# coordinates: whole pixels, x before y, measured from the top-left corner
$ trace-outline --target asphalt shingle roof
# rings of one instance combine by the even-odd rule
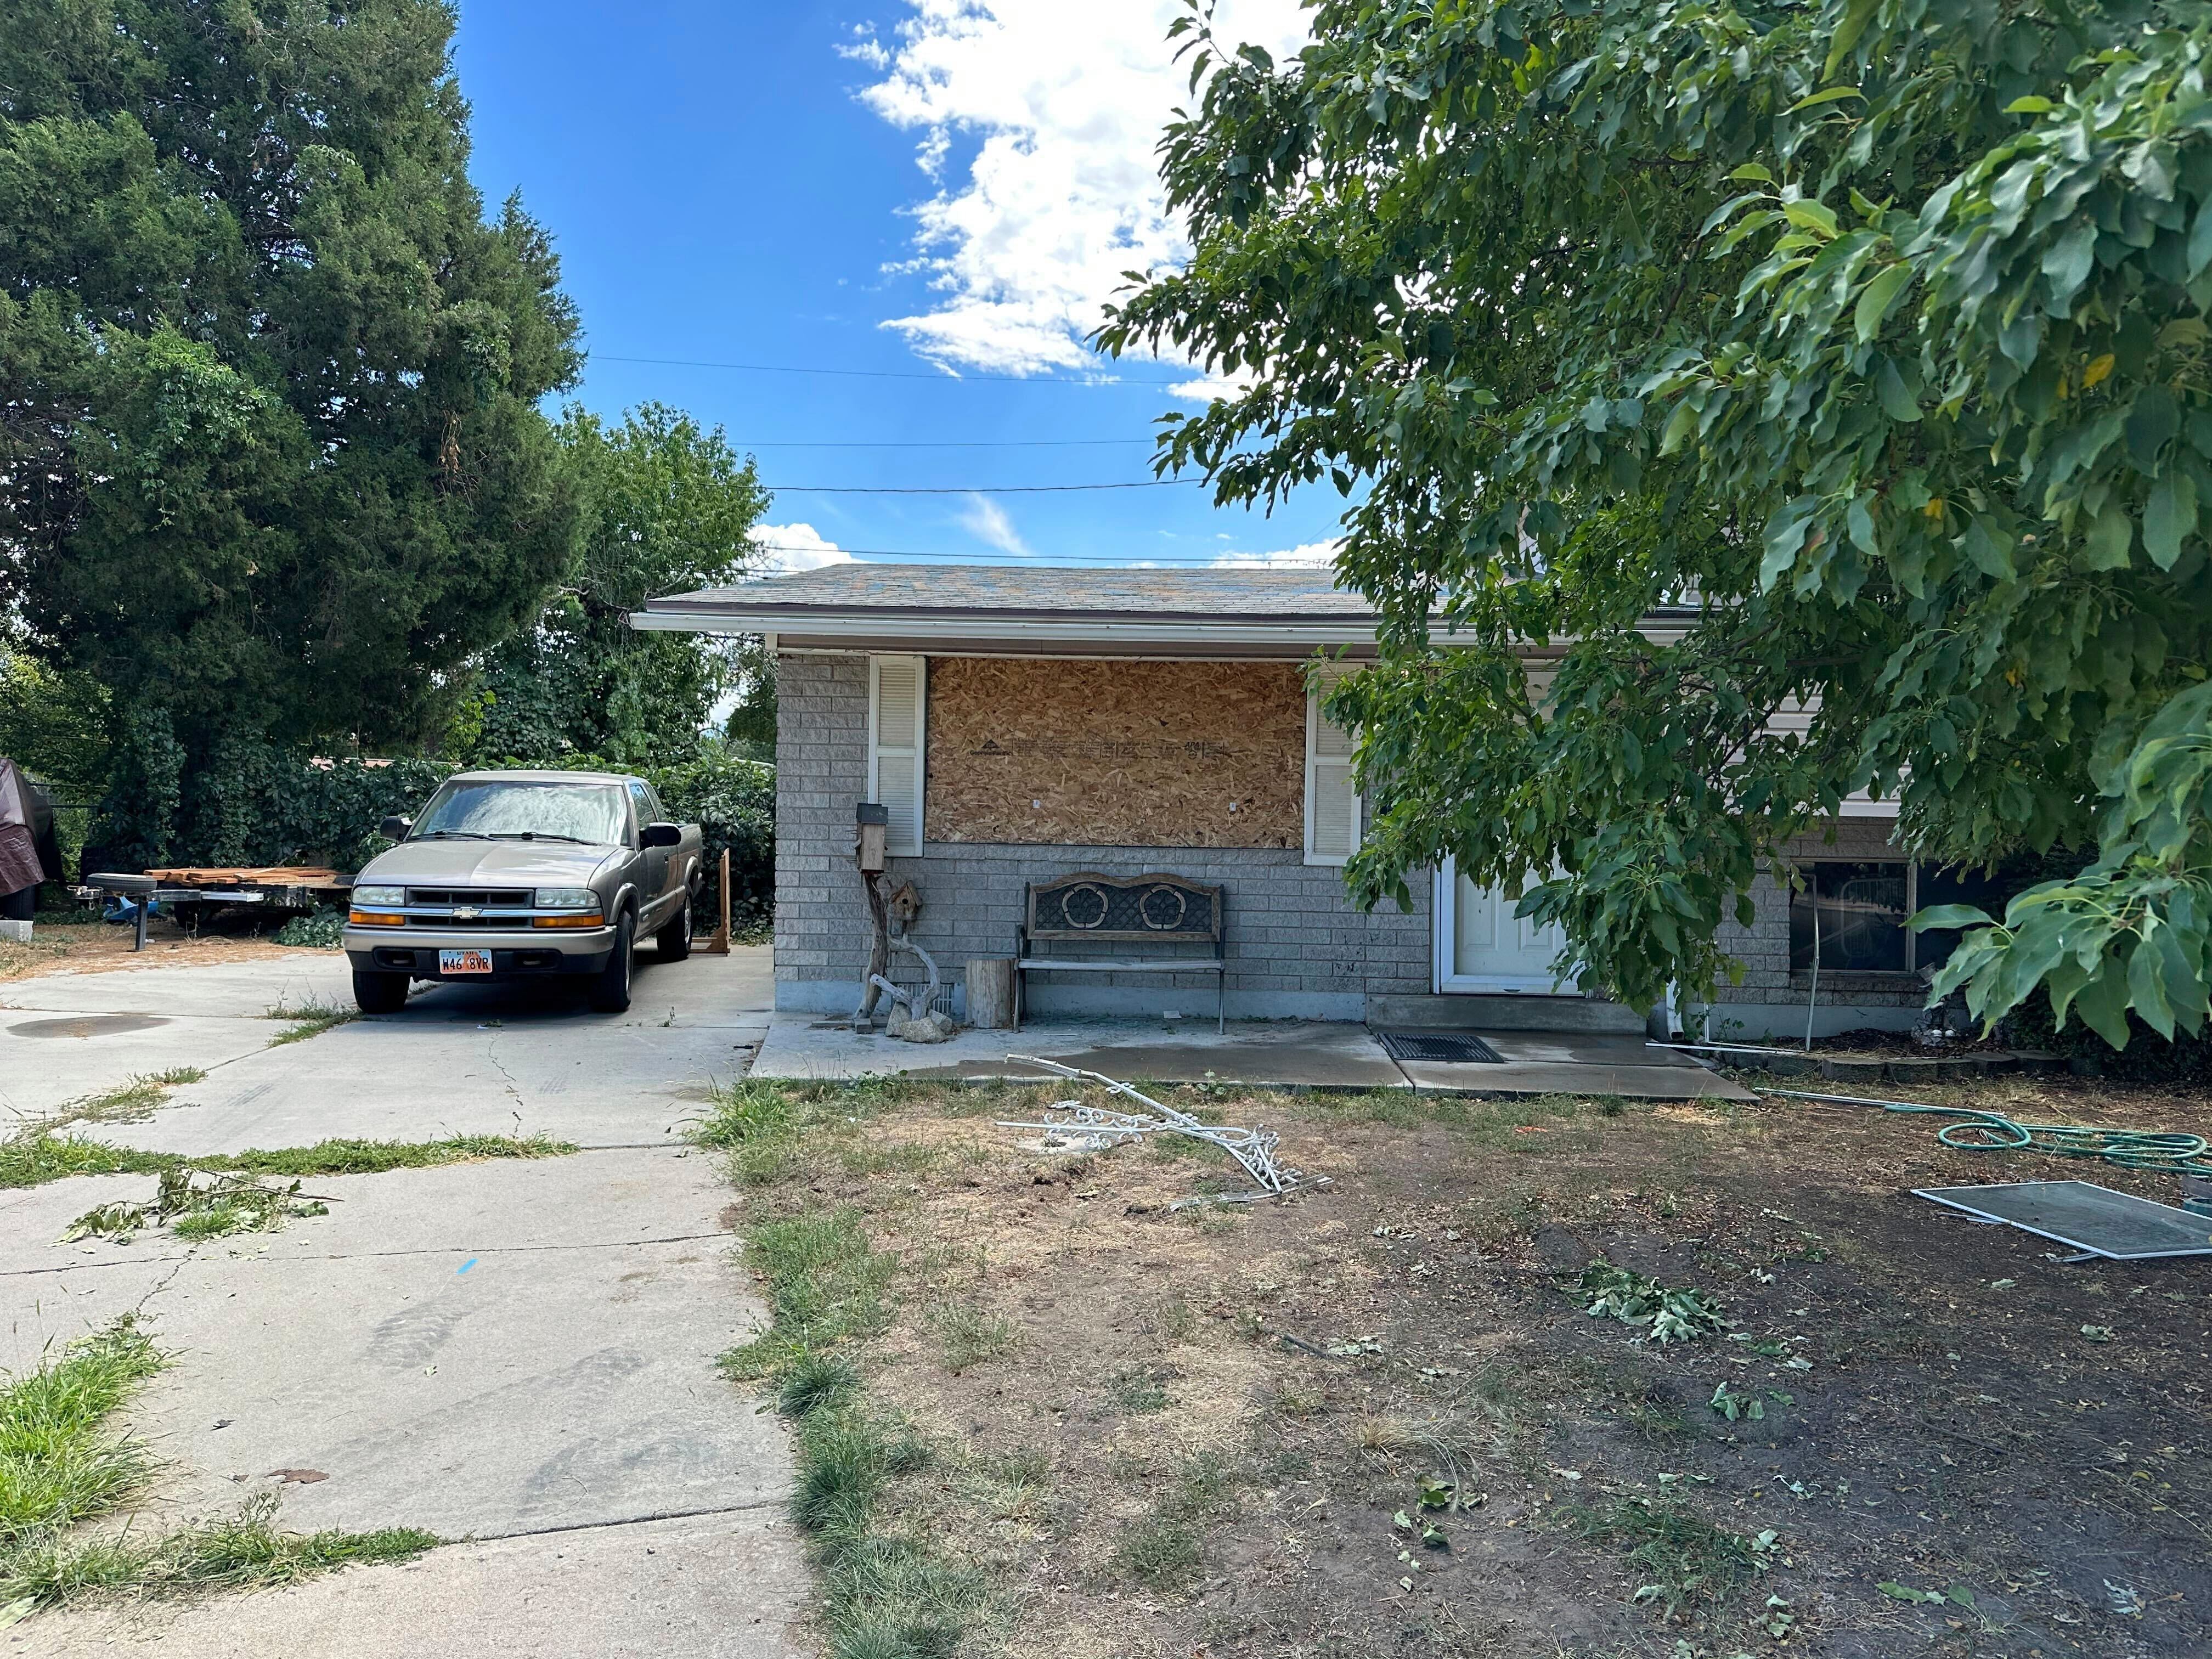
[[[1189,619],[1204,617],[1366,621],[1374,612],[1362,594],[1335,588],[1334,570],[1323,568],[1085,569],[853,562],[650,600],[647,611],[890,613],[919,616],[972,614],[1048,617],[1105,615]]]

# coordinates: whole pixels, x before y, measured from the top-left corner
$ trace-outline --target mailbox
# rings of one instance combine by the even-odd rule
[[[886,868],[888,811],[882,804],[862,802],[856,805],[856,831],[854,851],[858,870],[866,874],[881,874]]]

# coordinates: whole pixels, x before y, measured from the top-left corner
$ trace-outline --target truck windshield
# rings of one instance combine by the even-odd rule
[[[414,826],[410,838],[545,838],[611,846],[623,840],[626,822],[623,796],[617,787],[597,784],[538,783],[506,781],[469,781],[449,782],[435,794]]]

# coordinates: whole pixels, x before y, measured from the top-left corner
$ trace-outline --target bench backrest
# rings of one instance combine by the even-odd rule
[[[1030,939],[1161,942],[1178,939],[1219,943],[1223,935],[1223,888],[1194,882],[1169,873],[1121,878],[1091,872],[1079,872],[1026,887],[1025,931]]]

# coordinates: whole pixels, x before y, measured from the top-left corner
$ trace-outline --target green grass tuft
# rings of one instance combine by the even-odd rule
[[[807,1352],[882,1332],[890,1318],[885,1292],[897,1264],[895,1258],[872,1250],[854,1210],[815,1212],[761,1224],[747,1240],[745,1257],[767,1282],[771,1322],[770,1332],[722,1355],[720,1364],[726,1375],[741,1379],[758,1378],[780,1370]]]
[[[140,1443],[104,1429],[103,1420],[164,1364],[164,1358],[127,1315],[112,1327],[70,1344],[58,1358],[0,1388],[0,1546],[10,1547],[111,1511],[142,1488],[154,1465]]]
[[[574,1144],[543,1137],[458,1136],[438,1141],[414,1143],[350,1139],[325,1140],[313,1146],[191,1158],[117,1146],[84,1138],[40,1133],[0,1144],[0,1189],[26,1188],[78,1175],[158,1174],[179,1168],[284,1176],[366,1174],[497,1158],[533,1158],[568,1155],[579,1150]]]
[[[269,1046],[280,1046],[304,1041],[361,1018],[358,1009],[315,1001],[295,1007],[275,1006],[267,1011],[266,1018],[294,1022],[288,1030],[272,1039]]]
[[[988,1315],[973,1302],[956,1301],[942,1304],[934,1316],[942,1360],[947,1370],[956,1376],[1005,1353],[1014,1343],[1014,1328],[1008,1321]]]
[[[742,1184],[764,1186],[786,1172],[796,1160],[804,1125],[799,1104],[790,1090],[771,1082],[745,1079],[714,1090],[708,1111],[692,1123],[690,1133],[695,1144],[728,1152],[732,1173]]]
[[[872,1518],[886,1483],[928,1462],[929,1449],[899,1425],[867,1410],[858,1370],[836,1346],[880,1333],[890,1322],[888,1292],[897,1258],[873,1250],[856,1211],[809,1212],[759,1225],[746,1243],[746,1259],[766,1282],[772,1325],[763,1335],[722,1357],[722,1367],[732,1377],[773,1379],[779,1410],[798,1420],[796,1483],[791,1510],[822,1572],[831,1659],[951,1659],[984,1595],[977,1574],[945,1561],[921,1542],[873,1532]],[[790,1096],[783,1091],[725,1091],[694,1138],[744,1155],[798,1132],[789,1127]]]
[[[348,1565],[410,1560],[441,1542],[434,1534],[416,1528],[395,1528],[359,1534],[332,1530],[306,1534],[286,1532],[277,1526],[276,1495],[266,1494],[252,1500],[238,1516],[198,1523],[143,1543],[127,1537],[74,1541],[47,1536],[0,1557],[0,1600],[52,1606],[89,1594],[125,1590],[151,1592],[262,1589],[292,1583]]]
[[[146,1541],[127,1535],[73,1540],[71,1529],[118,1511],[144,1486],[154,1462],[141,1443],[106,1426],[106,1420],[166,1359],[129,1315],[0,1388],[0,1605],[47,1606],[99,1592],[258,1587],[286,1583],[356,1562],[407,1560],[439,1542],[432,1534],[408,1528],[368,1533],[285,1533],[276,1525],[276,1497],[264,1493],[234,1518],[198,1523]]]
[[[1628,1547],[1626,1558],[1643,1581],[1634,1599],[1662,1603],[1671,1620],[1693,1609],[1723,1606],[1743,1583],[1766,1569],[1778,1551],[1772,1532],[1749,1536],[1720,1528],[1679,1504],[1630,1497],[1601,1508],[1573,1504],[1561,1513],[1569,1526],[1585,1540]]]
[[[848,1404],[860,1390],[860,1374],[849,1360],[837,1356],[811,1352],[803,1353],[781,1370],[777,1406],[782,1414],[795,1419],[803,1418],[817,1410]]]
[[[262,1175],[301,1176],[373,1174],[405,1168],[434,1167],[458,1163],[500,1158],[532,1159],[571,1155],[580,1151],[577,1145],[542,1136],[459,1135],[431,1142],[406,1142],[335,1139],[305,1148],[246,1151],[236,1154],[191,1158],[192,1167]]]
[[[157,1173],[177,1162],[172,1155],[142,1152],[85,1139],[42,1133],[0,1144],[0,1189],[27,1188],[76,1176],[125,1173]]]
[[[1195,1577],[1203,1559],[1200,1533],[1188,1522],[1154,1515],[1129,1523],[1122,1529],[1113,1553],[1113,1564],[1120,1571],[1146,1584],[1164,1589],[1182,1585]]]
[[[344,1565],[411,1560],[441,1541],[435,1535],[418,1528],[387,1528],[363,1534],[330,1530],[305,1534],[284,1532],[276,1525],[276,1495],[264,1493],[235,1518],[199,1523],[170,1535],[152,1549],[146,1577],[151,1583],[239,1589],[291,1583]]]

